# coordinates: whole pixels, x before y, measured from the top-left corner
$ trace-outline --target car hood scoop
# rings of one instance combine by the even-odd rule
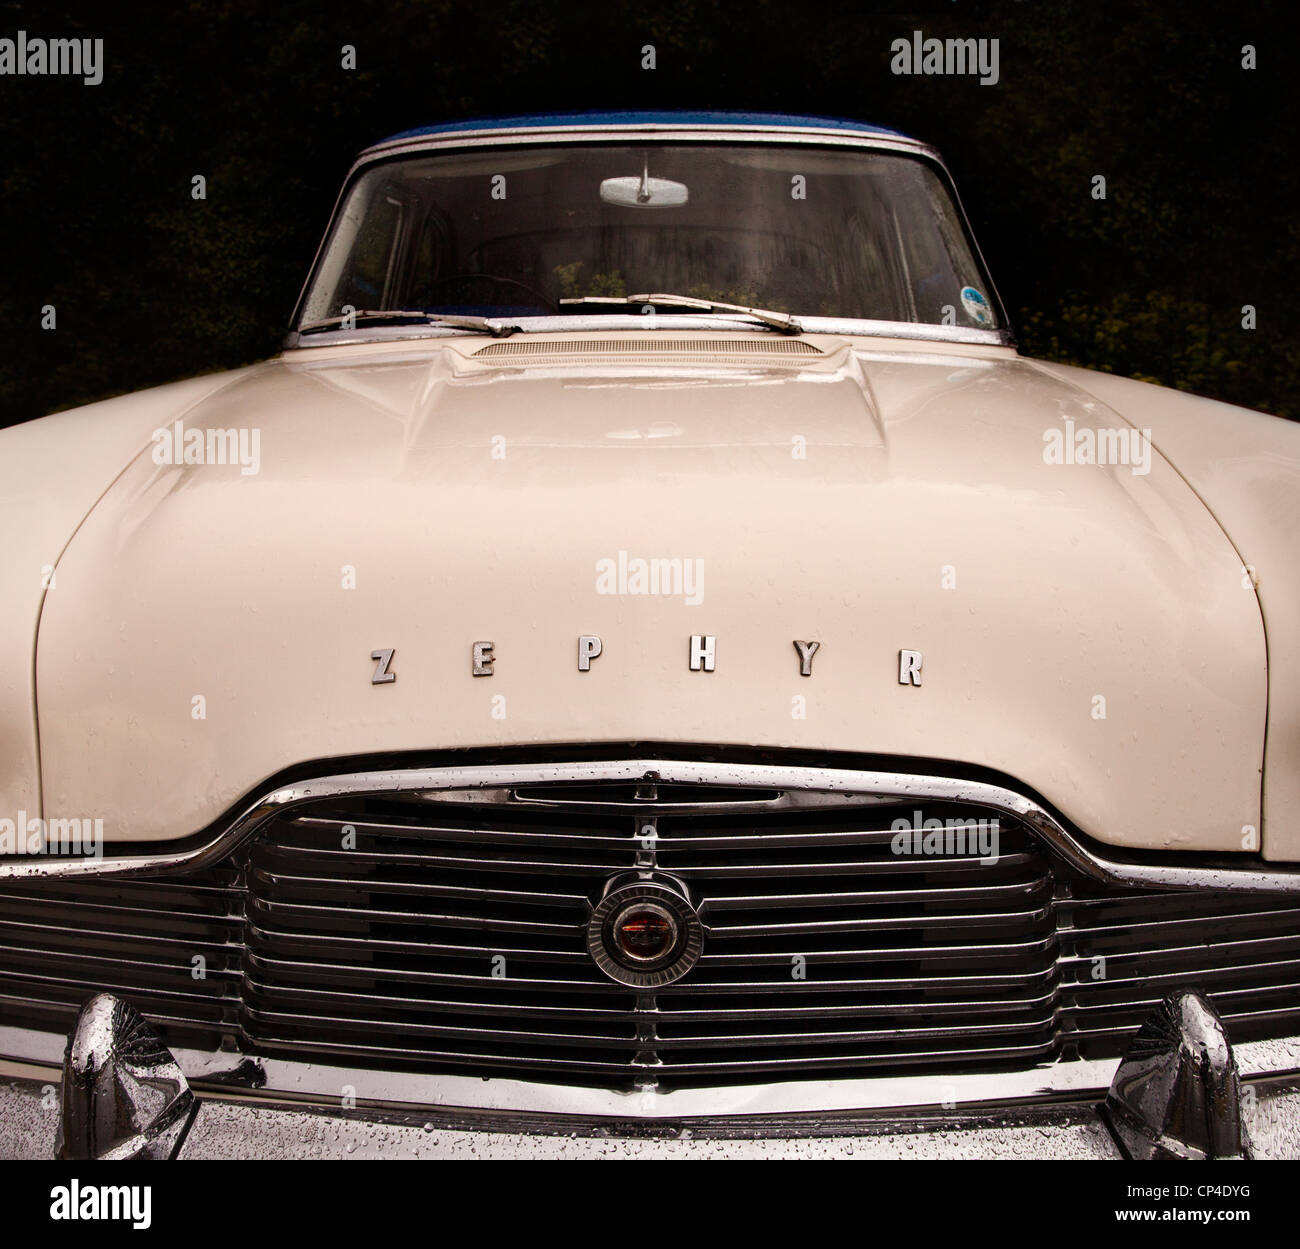
[[[641,358],[647,356],[677,358],[684,357],[731,360],[741,357],[769,360],[775,359],[799,362],[824,356],[822,349],[803,339],[789,338],[747,338],[736,336],[702,339],[695,336],[673,337],[658,333],[610,338],[585,338],[517,337],[489,344],[472,353],[474,360],[484,362],[503,362],[616,357]]]

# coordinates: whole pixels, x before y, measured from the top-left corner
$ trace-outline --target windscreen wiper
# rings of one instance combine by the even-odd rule
[[[602,295],[562,298],[558,301],[560,305],[587,304],[617,306],[638,304],[705,311],[722,311],[742,314],[789,335],[798,335],[804,332],[801,323],[789,314],[768,310],[676,294],[648,293],[624,296]]]
[[[497,337],[505,337],[519,331],[519,326],[511,324],[496,324],[484,317],[447,314],[436,314],[415,310],[365,310],[312,322],[297,329],[299,334],[338,328],[344,322],[373,324],[386,322],[397,324],[415,322],[431,325],[444,325],[487,333]]]

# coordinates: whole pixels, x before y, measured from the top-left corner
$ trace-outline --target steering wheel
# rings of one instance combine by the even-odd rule
[[[427,302],[435,304],[440,302],[435,295],[444,288],[460,284],[462,293],[466,287],[472,288],[474,284],[485,284],[491,286],[507,286],[523,292],[552,312],[559,313],[559,305],[538,289],[518,280],[485,273],[465,273],[448,276],[435,282],[428,292]],[[471,298],[463,298],[455,302],[472,304],[479,302]],[[480,301],[486,303],[492,301]]]

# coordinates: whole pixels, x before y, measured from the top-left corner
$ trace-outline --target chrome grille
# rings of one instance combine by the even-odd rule
[[[1164,993],[1194,987],[1211,997],[1236,1041],[1296,1033],[1300,1019],[1300,901],[1284,895],[1115,889],[1080,875],[1030,828],[991,808],[737,786],[608,782],[583,786],[548,784],[489,791],[311,798],[270,819],[217,866],[175,877],[0,881],[0,1024],[65,1033],[78,1004],[94,990],[113,990],[135,1002],[173,1044],[397,1070],[442,1071],[626,1088],[652,1083],[663,1089],[761,1080],[1024,1069],[1045,1060],[1116,1056]],[[611,983],[585,949],[585,923],[607,880],[634,870],[672,877],[688,891],[706,929],[701,961],[681,980],[650,993]],[[920,808],[924,818],[999,819],[999,858],[894,854],[892,822]]]
[[[1086,1056],[1114,1054],[1165,995],[1196,988],[1211,999],[1235,1042],[1294,1034],[1300,1024],[1300,900],[1246,896],[1206,891],[1177,893],[1113,892],[1087,880],[1075,883],[1072,897],[1058,902],[1062,956],[1061,1003],[1069,1039]]]
[[[176,878],[53,879],[37,882],[0,881],[0,1024],[67,1032],[80,1005],[95,992],[111,991],[129,999],[176,1042],[215,1047],[237,1032],[243,946],[243,875],[230,864]]]
[[[897,857],[890,852],[889,809],[848,815],[807,812],[756,826],[752,818],[672,815],[657,819],[655,867],[687,885],[706,928],[705,953],[687,978],[650,995],[612,984],[597,969],[583,945],[586,920],[606,878],[646,864],[639,818],[491,810],[489,818],[438,808],[436,824],[417,804],[371,803],[369,810],[297,816],[266,830],[251,855],[246,1027],[265,1048],[364,1055],[386,1062],[418,1062],[680,1081],[779,1071],[864,1071],[902,1066],[1033,1060],[1054,1048],[1054,955],[1051,871],[1022,833],[996,865]],[[348,829],[356,847],[341,848]]]

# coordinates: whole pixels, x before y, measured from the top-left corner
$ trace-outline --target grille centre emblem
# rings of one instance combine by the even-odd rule
[[[696,910],[676,883],[659,878],[621,877],[610,881],[603,896],[594,908],[586,930],[586,944],[591,957],[609,978],[624,985],[640,988],[655,988],[680,980],[696,965],[702,949],[703,928]]]

